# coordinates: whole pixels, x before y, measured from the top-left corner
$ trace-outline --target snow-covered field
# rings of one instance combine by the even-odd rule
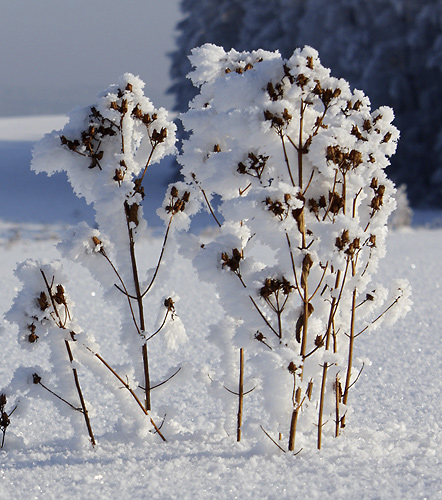
[[[179,312],[191,340],[169,359],[154,348],[153,371],[163,376],[174,365],[191,362],[200,368],[194,376],[177,376],[169,386],[154,396],[163,407],[168,406],[168,421],[174,421],[175,428],[166,444],[155,435],[142,445],[109,438],[99,423],[107,408],[96,408],[98,446],[92,450],[89,446],[67,449],[66,442],[73,443],[64,419],[55,417],[46,406],[36,408],[27,415],[12,415],[4,447],[0,452],[0,499],[127,498],[178,499],[225,499],[244,498],[295,499],[299,498],[442,499],[442,430],[441,426],[442,308],[442,228],[415,227],[390,232],[386,259],[381,262],[377,280],[386,284],[399,277],[408,279],[412,285],[414,305],[411,312],[390,330],[377,330],[356,340],[356,356],[369,358],[373,364],[366,366],[351,394],[352,413],[342,436],[337,439],[327,438],[319,453],[312,442],[295,457],[283,453],[264,436],[257,442],[244,431],[243,442],[237,444],[234,435],[222,436],[218,424],[223,409],[207,392],[206,367],[218,363],[218,352],[206,339],[209,324],[221,320],[221,313],[210,285],[202,285],[184,260],[178,259],[164,287],[174,289],[181,297]],[[46,205],[38,205],[39,198],[47,202],[48,195],[41,191],[30,201],[12,188],[2,190],[3,204],[0,227],[0,315],[9,309],[18,286],[13,270],[16,263],[29,257],[50,259],[58,256],[54,246],[65,230],[65,224],[75,222],[69,216],[69,202],[51,198],[49,212]],[[76,267],[67,267],[70,274],[69,292],[74,298],[78,317],[102,344],[108,328],[115,328],[116,314],[101,307],[100,291],[88,272]],[[26,356],[16,342],[16,327],[4,322],[1,337],[0,388],[8,383],[14,369],[26,361]],[[0,164],[4,165],[37,138],[29,133],[22,135],[10,123],[0,140],[14,141],[15,147],[0,141]],[[161,244],[159,237],[152,234],[152,241],[143,243],[142,251],[148,260],[154,260]],[[30,213],[30,218],[14,216],[14,203],[21,205],[20,214]],[[246,412],[257,412],[257,408],[246,399]],[[60,177],[54,188],[68,190]],[[39,187],[51,180],[39,175]],[[44,213],[44,219],[33,218],[40,211]],[[13,174],[2,169],[2,178]],[[14,432],[14,416],[18,426]]]

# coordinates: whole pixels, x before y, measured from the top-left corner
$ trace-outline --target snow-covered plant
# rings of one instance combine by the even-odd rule
[[[43,389],[38,395],[58,404],[62,414],[68,416],[74,428],[78,427],[78,413],[83,415],[91,443],[95,446],[96,443],[78,374],[78,367],[82,365],[74,354],[75,343],[93,345],[93,341],[77,325],[73,317],[73,304],[63,285],[67,279],[62,273],[61,264],[58,260],[46,265],[30,259],[18,265],[15,274],[24,284],[8,314],[8,318],[19,326],[19,343],[25,348],[32,350],[34,364],[31,370],[19,370],[12,381],[12,386],[19,387],[26,396],[31,393],[33,384],[39,386]],[[67,405],[70,411],[64,411]],[[48,360],[50,365],[50,370],[48,370]]]
[[[123,372],[119,375],[89,342],[80,342],[88,350],[90,358],[97,360],[127,389],[147,416],[151,408],[151,378],[149,370],[148,341],[163,335],[165,348],[175,348],[187,338],[182,324],[174,308],[178,298],[173,292],[162,296],[161,303],[149,308],[144,305],[157,280],[160,268],[168,259],[167,244],[172,223],[177,214],[184,210],[190,194],[173,189],[168,194],[168,204],[164,209],[167,226],[161,251],[156,264],[152,269],[143,269],[136,251],[137,242],[148,237],[147,222],[143,217],[144,179],[148,168],[175,150],[175,127],[164,108],[157,109],[143,93],[144,83],[137,77],[127,73],[121,77],[119,85],[113,85],[100,95],[96,103],[90,107],[73,110],[64,129],[47,135],[34,147],[32,169],[50,174],[65,170],[76,195],[83,198],[94,207],[97,228],[92,228],[83,222],[73,229],[71,236],[58,245],[62,256],[87,267],[105,290],[103,313],[108,308],[121,311],[122,317],[120,335],[113,339],[114,332],[109,332],[105,342],[116,350],[125,349],[127,362]],[[36,280],[35,273],[23,275],[23,293],[29,298],[30,312],[23,308],[23,300],[17,300],[13,307],[15,321],[20,323],[20,317],[27,317],[23,329],[36,329],[38,324],[46,325],[56,322],[54,327],[66,333],[65,344],[68,349],[74,339],[70,337],[70,307],[57,301],[57,292],[63,293],[62,281],[54,280],[55,272],[45,271],[47,286],[42,292],[41,301],[46,300],[41,310],[36,289],[41,286],[41,267],[33,264],[40,279],[37,288],[29,286]],[[28,336],[28,345],[35,349],[43,349],[42,335],[32,330]],[[59,359],[59,351],[51,345],[53,370],[58,370],[55,359]],[[18,269],[21,276],[32,264],[26,263]],[[144,395],[137,396],[136,392],[141,390]],[[87,417],[84,407],[81,412]]]
[[[400,134],[392,124],[393,112],[387,106],[371,112],[369,100],[361,91],[352,91],[347,82],[330,76],[330,71],[322,66],[315,50],[309,47],[296,50],[290,59],[284,60],[278,52],[255,51],[239,53],[208,44],[194,50],[190,59],[195,69],[189,76],[200,91],[182,118],[184,126],[192,135],[184,144],[180,160],[185,181],[202,206],[212,213],[219,228],[196,245],[194,263],[202,279],[215,283],[231,328],[223,333],[225,351],[242,348],[261,382],[264,403],[263,422],[279,435],[290,451],[295,450],[295,435],[317,433],[317,446],[321,447],[323,432],[337,436],[345,425],[350,391],[364,366],[354,356],[356,338],[383,324],[388,326],[409,307],[407,282],[398,279],[389,290],[371,281],[379,260],[384,255],[388,217],[395,207],[393,183],[384,174]]]

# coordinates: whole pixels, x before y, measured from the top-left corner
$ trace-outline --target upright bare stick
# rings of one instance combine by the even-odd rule
[[[96,444],[89,417],[88,412],[79,381],[77,372],[76,368],[72,367],[72,370],[76,387],[79,397],[82,409],[82,412],[84,416],[87,428],[90,438],[92,445],[95,446]],[[72,364],[74,360],[70,346],[68,340],[65,340],[65,343],[68,354],[69,359],[71,364]]]
[[[243,414],[243,410],[244,388],[244,353],[243,348],[240,348],[240,362],[239,385],[238,395],[239,399],[238,413],[237,422],[237,441],[240,442],[241,440],[241,433]]]

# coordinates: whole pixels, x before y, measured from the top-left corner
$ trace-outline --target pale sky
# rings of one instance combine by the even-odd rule
[[[146,83],[145,93],[158,105],[172,107],[173,98],[165,92],[170,83],[169,74],[170,59],[167,55],[175,46],[175,28],[180,16],[178,0],[0,0],[0,116],[21,116],[33,114],[65,114],[78,105],[87,105],[95,99],[97,93],[116,82],[121,74],[130,72],[140,76]]]

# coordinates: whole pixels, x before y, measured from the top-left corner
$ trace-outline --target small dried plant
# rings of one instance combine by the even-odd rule
[[[151,269],[141,270],[136,249],[138,241],[148,238],[147,223],[143,216],[144,181],[148,168],[175,150],[175,126],[163,108],[156,109],[143,92],[144,82],[130,74],[125,74],[118,85],[113,85],[101,94],[94,105],[74,111],[64,129],[47,135],[35,146],[31,167],[37,172],[45,171],[50,175],[57,171],[65,171],[76,194],[85,198],[95,211],[97,230],[82,223],[74,228],[71,235],[58,245],[63,257],[87,267],[104,288],[107,307],[123,309],[121,339],[115,338],[112,344],[118,346],[121,342],[127,351],[129,367],[123,377],[102,357],[95,342],[91,339],[77,342],[77,329],[71,327],[72,315],[64,288],[65,279],[57,281],[55,269],[44,270],[41,264],[27,262],[18,270],[21,275],[28,266],[38,271],[40,291],[30,299],[34,312],[19,310],[23,302],[20,298],[13,307],[15,321],[20,323],[21,317],[26,316],[26,339],[29,346],[37,349],[42,342],[41,328],[54,327],[63,334],[45,334],[47,338],[63,339],[70,363],[74,362],[71,344],[81,345],[91,358],[100,362],[129,392],[146,416],[152,409],[151,390],[165,381],[152,385],[149,364],[148,342],[163,332],[174,338],[165,343],[178,345],[187,338],[175,308],[176,296],[172,293],[165,296],[153,316],[152,311],[145,308],[145,300],[158,280],[160,269],[166,258],[166,250],[172,223],[189,201],[189,192],[172,188],[168,194],[168,203],[162,210],[167,221],[163,244],[155,266]],[[87,410],[81,392],[76,369],[72,368],[81,405],[67,404],[84,415],[91,442],[95,443]],[[61,403],[73,400],[47,384],[40,373],[34,373],[33,382],[43,388]],[[29,294],[30,284],[36,277],[30,272],[23,279],[25,294]],[[160,436],[165,439],[151,418],[151,423]],[[126,302],[127,307],[120,308],[121,301]],[[59,366],[53,357],[52,367]],[[178,367],[168,380],[178,373]],[[143,396],[136,394],[143,390]]]
[[[78,369],[81,364],[74,356],[73,345],[80,341],[80,345],[87,340],[72,317],[73,304],[62,283],[63,279],[60,263],[44,264],[29,260],[17,266],[16,275],[25,283],[7,317],[19,324],[19,341],[24,347],[32,349],[37,362],[32,369],[32,383],[42,388],[49,399],[59,404],[63,414],[67,415],[75,426],[75,422],[71,410],[83,415],[90,441],[94,447],[96,443],[87,406],[80,383]],[[52,366],[51,375],[43,367],[46,356],[42,352],[49,349],[49,361]],[[68,383],[69,371],[73,376],[72,384]],[[13,384],[18,385],[19,381],[15,380]],[[67,407],[71,408],[68,412],[64,411]],[[77,404],[72,403],[77,400]]]
[[[393,113],[387,106],[371,112],[368,98],[361,91],[351,91],[347,82],[331,77],[329,70],[322,66],[315,50],[308,47],[296,51],[290,59],[284,61],[279,54],[261,51],[239,53],[234,50],[227,53],[220,47],[206,45],[193,51],[191,61],[195,68],[190,78],[201,90],[181,119],[192,137],[185,142],[180,160],[185,180],[201,203],[213,216],[219,228],[210,240],[206,235],[194,262],[201,276],[216,285],[225,313],[232,318],[234,333],[226,334],[225,349],[241,348],[248,354],[262,383],[266,422],[277,433],[278,447],[294,452],[296,435],[316,434],[317,447],[321,449],[323,432],[338,436],[346,423],[350,391],[359,377],[363,364],[355,365],[355,341],[364,333],[403,314],[409,307],[409,286],[404,280],[394,283],[389,291],[371,282],[379,260],[385,253],[386,222],[394,207],[394,186],[384,173],[389,158],[395,151],[399,133],[392,123]],[[216,196],[220,199],[218,212],[212,205]]]

